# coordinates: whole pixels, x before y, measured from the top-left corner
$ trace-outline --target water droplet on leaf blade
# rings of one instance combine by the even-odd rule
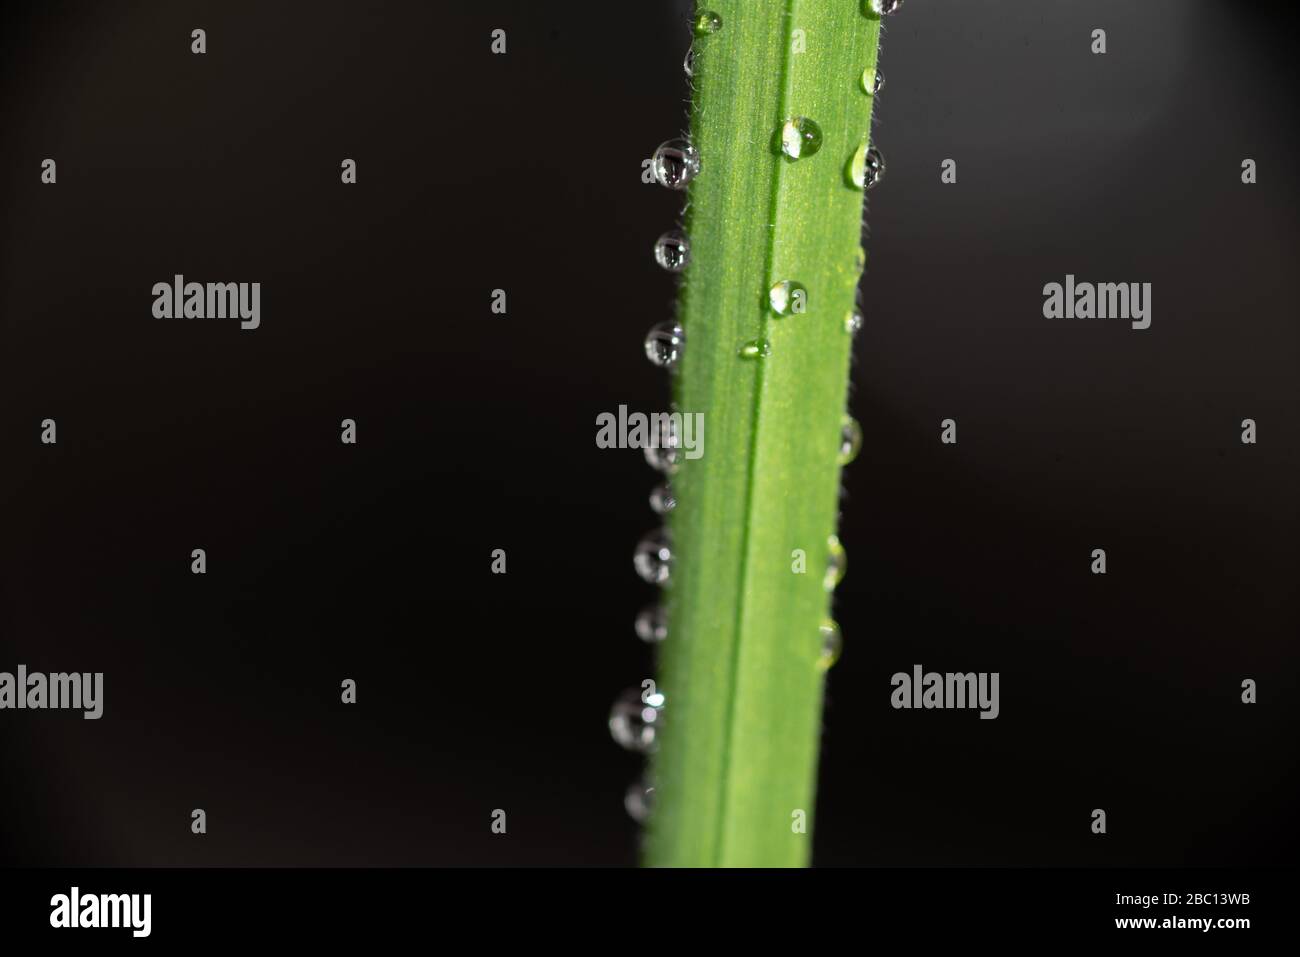
[[[697,37],[703,37],[718,31],[722,25],[722,19],[717,13],[710,11],[702,11],[694,18],[693,31]]]
[[[833,620],[827,619],[819,626],[819,656],[816,665],[823,671],[829,669],[838,661],[842,651],[842,635],[839,627]]]
[[[676,506],[675,496],[669,483],[664,482],[654,488],[650,494],[649,500],[651,509],[658,514],[664,515],[672,511]]]
[[[816,122],[806,117],[796,116],[786,119],[779,132],[781,152],[793,161],[812,156],[820,150],[823,140],[822,131]]]
[[[668,624],[666,608],[662,604],[656,603],[645,607],[638,615],[635,622],[635,630],[638,637],[644,642],[652,644],[664,641],[668,636]]]
[[[858,188],[868,189],[877,184],[884,175],[885,165],[883,156],[877,148],[868,146],[865,140],[851,156],[847,169],[847,178],[852,185]]]
[[[645,823],[653,813],[655,793],[655,788],[646,784],[643,779],[630,785],[625,793],[624,802],[625,809],[633,821],[639,824]]]
[[[662,721],[662,703],[655,705],[644,702],[639,689],[628,689],[615,700],[610,712],[608,723],[612,739],[625,749],[642,753],[649,753],[655,750],[657,733]]]
[[[698,152],[687,139],[677,138],[663,143],[656,149],[652,159],[652,169],[658,183],[668,189],[683,190],[700,171],[700,158]]]
[[[636,572],[647,583],[661,585],[666,584],[670,579],[673,557],[670,538],[665,530],[657,530],[646,535],[638,544],[634,552],[633,561]]]
[[[833,591],[843,579],[847,568],[847,557],[845,549],[836,535],[831,535],[828,539],[827,567],[823,583],[826,591]]]
[[[785,316],[804,313],[807,308],[807,290],[801,283],[789,280],[780,280],[769,289],[768,300],[771,309],[777,316]]]
[[[844,415],[842,422],[838,461],[840,465],[846,465],[852,462],[858,455],[861,449],[862,441],[862,434],[860,425],[852,416]]]
[[[655,260],[665,270],[676,273],[685,269],[690,260],[690,249],[689,240],[682,230],[671,230],[661,235],[655,244],[654,251]]]
[[[866,151],[865,162],[865,175],[864,184],[866,189],[870,189],[880,182],[886,171],[885,161],[883,155],[874,145]]]
[[[680,359],[685,339],[682,327],[674,321],[668,320],[657,324],[649,330],[644,341],[644,351],[650,362],[658,367],[670,369],[674,368]]]
[[[671,475],[677,473],[683,458],[679,436],[677,435],[675,422],[671,417],[656,417],[652,421],[652,430],[643,451],[646,461],[650,466],[666,475]]]
[[[863,0],[863,10],[866,15],[873,18],[878,18],[895,13],[901,7],[903,0]]]

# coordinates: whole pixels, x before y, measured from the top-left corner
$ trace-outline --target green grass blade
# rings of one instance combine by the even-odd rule
[[[719,31],[696,39],[691,134],[703,166],[690,188],[686,224],[693,256],[681,289],[679,319],[687,337],[674,391],[681,412],[704,412],[707,438],[703,458],[683,463],[673,482],[678,504],[671,517],[675,559],[669,593],[669,638],[661,647],[659,678],[668,701],[653,770],[657,804],[644,847],[646,864],[666,866],[803,866],[809,860],[822,702],[819,626],[829,612],[823,574],[838,515],[840,430],[845,407],[851,336],[846,328],[862,266],[860,242],[864,192],[849,180],[849,162],[869,132],[872,101],[860,78],[875,66],[879,20],[864,13],[861,0],[717,0],[706,7],[722,18]],[[812,118],[824,136],[818,152],[793,162],[780,154],[775,134],[791,115]],[[806,312],[777,318],[768,304],[768,289],[785,278],[807,288]],[[766,358],[741,358],[741,344],[758,340],[771,344]],[[807,554],[807,573],[793,572],[796,548]],[[795,811],[807,814],[807,833],[794,833]]]

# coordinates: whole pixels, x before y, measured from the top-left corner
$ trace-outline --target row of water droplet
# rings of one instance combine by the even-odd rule
[[[684,191],[701,170],[701,158],[695,147],[683,137],[660,144],[652,159],[652,171],[658,183],[671,189]],[[791,116],[776,131],[775,138],[781,153],[790,161],[806,159],[820,152],[824,137],[816,120],[802,116]],[[682,327],[671,319],[653,326],[643,342],[648,359],[656,365],[671,369],[681,360],[685,337]],[[883,154],[864,137],[846,163],[845,179],[856,188],[867,190],[880,183],[886,170]],[[683,272],[691,262],[690,238],[678,227],[661,234],[654,246],[654,259],[661,268],[673,273]],[[773,316],[782,317],[806,311],[808,293],[800,283],[788,279],[775,282],[767,295]],[[772,355],[769,341],[757,338],[739,344],[736,354],[745,359],[761,359]],[[693,29],[697,39],[719,31],[723,25],[720,16],[707,10],[697,15]],[[861,89],[872,98],[884,87],[884,77],[874,66],[864,69],[860,78]],[[864,0],[864,13],[877,17],[896,11],[902,0]],[[861,312],[853,310],[844,318],[845,331],[851,335],[862,326]],[[693,74],[694,44],[686,57],[686,73]]]
[[[608,717],[612,738],[625,749],[647,754],[655,751],[667,697],[649,680],[645,689],[629,689],[617,698]],[[653,154],[651,166],[656,182],[669,189],[684,191],[701,171],[701,156],[688,139],[678,138],[662,143]],[[635,570],[645,582],[664,587],[670,580],[673,558],[672,542],[666,527],[647,534],[638,544],[632,557]],[[646,448],[646,460],[666,477],[649,495],[653,512],[664,517],[677,505],[670,482],[681,463],[675,435],[668,433],[658,448]],[[787,161],[801,161],[818,153],[823,145],[823,133],[814,119],[792,115],[776,132],[776,141]],[[644,339],[644,352],[652,364],[673,372],[682,358],[686,336],[681,324],[670,318],[653,326]],[[846,180],[858,189],[871,189],[885,173],[884,156],[864,138],[847,163]],[[658,238],[653,251],[656,264],[671,273],[682,273],[692,261],[689,237],[680,229],[669,230]],[[772,284],[767,298],[773,316],[782,317],[805,312],[808,292],[800,282],[784,279]],[[643,641],[653,645],[669,639],[667,611],[663,603],[657,601],[645,607],[635,619],[635,633]],[[840,655],[843,640],[838,625],[828,617],[819,627],[817,666],[825,670],[832,666]],[[654,785],[646,777],[628,787],[624,804],[632,819],[643,823],[653,810]],[[834,534],[827,541],[826,590],[832,592],[846,574],[846,552]],[[861,428],[848,414],[842,421],[838,461],[843,466],[855,459],[862,445]],[[708,10],[696,15],[692,29],[697,40],[720,31],[722,17]],[[764,359],[771,355],[771,344],[763,338],[742,343],[736,351],[742,359]],[[872,66],[862,72],[860,80],[862,91],[873,98],[884,86],[884,77]],[[863,12],[875,18],[895,11],[903,0],[863,0]],[[859,307],[845,316],[844,327],[849,336],[857,332],[864,322]],[[683,62],[687,76],[694,74],[695,47],[693,42]],[[865,265],[865,254],[860,251],[859,270]]]

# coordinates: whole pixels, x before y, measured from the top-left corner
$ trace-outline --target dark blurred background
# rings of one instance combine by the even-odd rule
[[[631,549],[655,520],[644,499],[655,478],[638,453],[594,447],[598,412],[666,407],[668,383],[641,355],[643,331],[673,313],[674,281],[651,263],[650,243],[679,213],[682,196],[640,182],[641,160],[685,127],[689,3],[280,3],[9,3],[0,38],[0,670],[105,671],[105,714],[0,712],[0,863],[64,865],[619,865],[635,863],[639,833],[621,805],[642,761],[613,745],[604,726],[610,700],[654,669],[631,624],[653,592],[632,573]],[[819,865],[1200,865],[1291,862],[1297,846],[1297,363],[1294,13],[1221,0],[985,4],[912,0],[886,22],[875,134],[889,171],[869,197],[870,257],[851,403],[867,441],[847,475],[842,530],[850,568],[835,600],[847,647],[829,680],[814,857]],[[889,676],[916,663],[941,671],[1000,671],[1002,716],[891,710]],[[261,281],[262,327],[151,319],[152,286],[177,272],[194,281]],[[1069,272],[1084,280],[1153,283],[1153,326],[1043,319],[1041,287]],[[939,420],[958,420],[959,445],[940,445]],[[339,444],[341,418],[357,419],[359,444]],[[339,703],[341,679],[358,680],[358,705]],[[1092,808],[1106,808],[1109,834],[1089,834]],[[58,420],[58,445],[38,443],[44,417]],[[1094,547],[1108,550],[1109,574],[1089,574]],[[490,574],[492,548],[508,550],[508,575]],[[1259,681],[1259,704],[1239,703],[1244,677]],[[508,290],[508,315],[489,312],[491,289]],[[57,186],[39,183],[43,158],[58,160]],[[1258,420],[1259,444],[1240,444],[1244,417]],[[339,183],[343,158],[358,161],[358,185]],[[958,184],[940,184],[942,159],[958,160]],[[207,549],[208,575],[188,572],[195,547]],[[207,810],[209,835],[189,833],[195,807]],[[508,835],[489,833],[494,808],[508,811]],[[193,28],[207,30],[207,55],[190,54]],[[1242,159],[1258,162],[1258,185],[1241,184]],[[507,30],[507,55],[488,52],[496,27]],[[1107,30],[1107,54],[1090,53],[1092,29]]]

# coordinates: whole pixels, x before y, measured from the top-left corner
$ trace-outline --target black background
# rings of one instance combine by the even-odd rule
[[[651,263],[649,244],[678,215],[682,196],[640,182],[641,160],[686,125],[687,3],[227,3],[9,4],[0,34],[0,670],[105,671],[105,718],[30,711],[0,713],[0,863],[80,865],[634,864],[638,834],[621,801],[641,762],[609,741],[604,719],[613,696],[654,672],[631,621],[653,594],[631,571],[631,547],[654,522],[644,497],[655,479],[637,452],[594,447],[598,412],[666,407],[667,382],[640,354],[644,329],[673,313],[674,282]],[[1219,865],[1291,861],[1296,849],[1297,315],[1293,15],[1230,2],[965,3],[912,0],[886,23],[875,133],[889,172],[869,198],[870,258],[851,403],[867,442],[847,474],[842,529],[850,569],[835,602],[847,647],[829,682],[814,857],[817,864]],[[913,666],[1001,672],[1001,716],[891,710],[889,676]],[[263,325],[152,320],[150,287],[179,272],[194,281],[261,281]],[[1043,319],[1041,287],[1069,272],[1083,280],[1152,282],[1153,326]],[[341,418],[357,419],[359,444],[339,444]],[[358,680],[359,704],[338,703],[342,678]],[[42,418],[58,420],[58,445],[38,443]],[[508,290],[508,316],[489,313],[491,289]],[[1258,420],[1259,445],[1239,443],[1242,418]],[[490,574],[491,549],[508,549],[509,574]],[[958,446],[938,442],[944,417],[958,420]],[[1094,547],[1108,550],[1109,574],[1088,573]],[[1259,681],[1259,704],[1240,704],[1242,678]],[[1089,833],[1092,808],[1107,809],[1109,834]],[[358,185],[339,183],[342,158],[358,161]],[[39,183],[43,158],[58,160],[58,185]],[[207,549],[208,575],[189,574],[194,547]],[[508,30],[508,54],[489,54],[494,27]],[[489,833],[492,809],[508,811],[508,835]],[[189,833],[194,807],[208,811],[209,834]],[[959,183],[940,184],[939,163],[955,157]],[[1093,28],[1107,29],[1108,54],[1089,53]],[[190,54],[192,28],[207,30],[208,54]],[[1258,185],[1240,183],[1243,158],[1258,161]]]

